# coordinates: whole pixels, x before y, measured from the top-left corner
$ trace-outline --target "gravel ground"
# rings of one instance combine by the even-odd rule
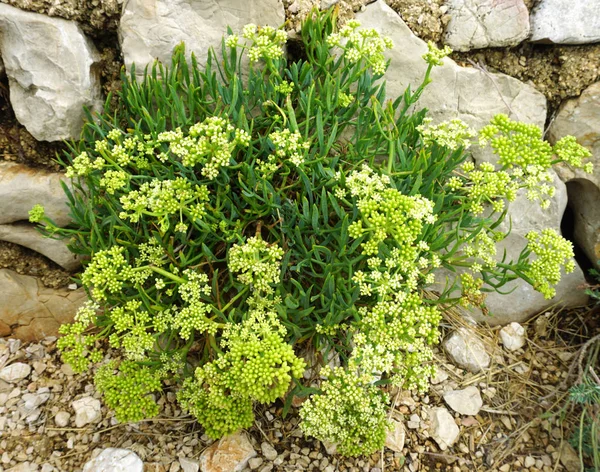
[[[580,314],[560,316],[549,312],[526,325],[528,341],[524,348],[511,353],[501,348],[497,330],[479,328],[478,333],[484,340],[492,359],[490,369],[478,374],[469,373],[449,363],[441,350],[436,355],[440,372],[427,395],[413,395],[409,392],[390,392],[393,399],[393,416],[405,424],[405,446],[396,452],[387,448],[370,456],[349,459],[338,456],[318,441],[303,437],[298,425],[299,420],[295,408],[286,419],[281,417],[281,405],[256,409],[256,425],[248,431],[257,455],[244,471],[363,471],[368,472],[434,470],[522,470],[550,472],[564,470],[559,456],[570,426],[568,419],[561,422],[558,415],[541,416],[550,410],[558,413],[560,395],[544,402],[540,399],[565,390],[567,372],[577,346],[569,346],[568,342],[580,343],[582,338],[563,335],[570,330],[549,328],[558,320],[573,320],[572,325],[581,332]],[[183,414],[175,402],[174,391],[167,391],[159,400],[162,410],[158,418],[134,424],[119,424],[103,405],[97,419],[80,427],[72,403],[85,397],[100,398],[93,386],[91,374],[74,375],[69,367],[61,364],[55,338],[46,338],[42,342],[25,345],[16,340],[0,339],[0,368],[21,363],[31,366],[31,372],[16,384],[0,380],[0,471],[80,472],[84,463],[107,447],[127,448],[138,454],[148,471],[176,472],[182,470],[180,458],[197,460],[204,449],[212,443],[193,419]],[[481,392],[483,406],[477,415],[453,415],[462,432],[454,447],[442,451],[430,436],[429,413],[433,407],[445,406],[442,396],[445,391],[474,385]],[[445,329],[464,324],[459,318],[452,318]]]

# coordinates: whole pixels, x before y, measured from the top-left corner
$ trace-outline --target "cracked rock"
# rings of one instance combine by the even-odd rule
[[[479,372],[488,368],[490,364],[490,357],[486,350],[482,341],[473,333],[465,328],[461,328],[448,336],[443,342],[443,346],[451,361],[460,367],[475,373]]]
[[[441,450],[445,450],[453,445],[458,438],[460,431],[452,416],[445,407],[440,407],[434,408],[430,411],[430,435],[438,444]]]
[[[586,44],[600,41],[600,3],[596,0],[542,0],[531,13],[531,41],[538,42],[565,44]]]
[[[76,427],[80,428],[88,424],[98,422],[101,418],[101,404],[99,400],[92,397],[84,397],[77,400],[72,403],[72,407],[75,412],[75,421]],[[97,469],[89,469],[93,471]]]
[[[450,20],[446,29],[445,41],[454,51],[467,51],[473,49],[493,47],[504,47],[517,45],[529,36],[530,26],[528,10],[523,0],[451,0],[447,3]]]
[[[17,119],[39,141],[55,141],[79,137],[85,117],[83,106],[99,111],[102,105],[100,84],[95,69],[100,57],[92,43],[83,33],[76,22],[25,11],[0,2],[0,52],[9,81],[10,100]]]
[[[22,380],[26,378],[31,372],[31,367],[27,364],[21,362],[17,362],[4,367],[0,371],[0,379],[6,382],[11,383],[17,383]]]

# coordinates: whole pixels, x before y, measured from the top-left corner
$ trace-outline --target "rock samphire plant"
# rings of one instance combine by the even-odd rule
[[[386,52],[393,42],[351,20],[338,30],[335,11],[311,14],[303,24],[296,60],[285,54],[286,32],[248,24],[240,37],[230,32],[218,52],[211,51],[202,67],[179,46],[169,68],[157,63],[136,81],[135,69],[123,77],[117,108],[91,120],[62,161],[74,185],[66,187],[74,223],[58,229],[38,205],[30,214],[50,237],[70,237],[70,247],[85,260],[80,280],[90,296],[72,324],[63,325],[58,343],[65,361],[80,373],[99,363],[94,382],[119,421],[136,421],[158,414],[157,398],[165,388],[176,389],[179,403],[215,438],[253,425],[253,404],[283,401],[287,408],[293,396],[308,397],[300,409],[304,433],[337,444],[342,455],[368,454],[382,447],[388,426],[389,387],[425,390],[433,372],[432,347],[438,340],[441,304],[484,304],[484,291],[500,288],[506,282],[520,277],[551,298],[562,269],[573,270],[572,245],[551,229],[528,235],[529,244],[515,262],[496,255],[495,244],[506,236],[497,227],[506,215],[506,204],[522,189],[545,207],[554,191],[548,171],[559,160],[581,167],[588,152],[566,137],[553,147],[542,140],[541,129],[498,115],[479,134],[479,146],[491,145],[498,163],[475,165],[467,151],[475,134],[460,120],[434,124],[413,106],[430,80],[430,72],[450,52],[430,46],[423,59],[429,64],[422,85],[389,102],[385,97]],[[455,273],[443,283],[435,279],[440,267]],[[316,378],[304,381],[307,358]]]

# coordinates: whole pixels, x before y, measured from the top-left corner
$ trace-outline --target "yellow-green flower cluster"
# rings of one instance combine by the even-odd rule
[[[294,84],[285,80],[284,80],[274,87],[276,91],[284,95],[288,95],[291,94],[294,88]]]
[[[59,329],[61,336],[57,341],[57,346],[61,353],[62,362],[69,364],[72,368],[74,372],[79,373],[84,372],[89,368],[91,360],[98,354],[90,349],[94,344],[95,340],[93,336],[87,336],[83,334],[89,325],[77,321],[73,323],[61,325]],[[89,355],[94,353],[94,356]]]
[[[198,334],[206,332],[213,335],[217,332],[217,324],[209,319],[208,317],[212,310],[210,303],[204,302],[201,296],[209,296],[212,291],[207,274],[187,269],[183,273],[187,280],[177,288],[182,300],[188,304],[173,315],[172,322],[172,327],[178,330],[179,336],[183,339],[188,340],[194,332]]]
[[[256,296],[248,299],[249,309],[248,317],[240,324],[230,325],[224,330],[221,346],[224,351],[217,359],[196,369],[195,378],[187,380],[178,394],[178,399],[184,409],[194,415],[203,426],[210,437],[216,438],[251,425],[254,419],[252,408],[253,402],[270,403],[285,394],[293,377],[300,377],[305,367],[304,361],[295,355],[292,347],[285,342],[286,331],[279,321],[273,306],[281,300]]]
[[[496,240],[489,235],[487,231],[483,230],[482,229],[472,241],[464,245],[463,249],[463,253],[472,260],[472,270],[475,272],[479,272],[483,267],[488,268],[496,268],[497,262],[495,257],[497,253]]]
[[[465,307],[468,307],[472,305],[479,307],[483,305],[486,296],[480,291],[483,284],[483,280],[478,278],[474,278],[471,273],[463,273],[460,277],[462,295],[461,297],[460,304]]]
[[[243,245],[235,244],[229,251],[229,268],[231,272],[238,273],[237,277],[240,282],[249,286],[254,290],[266,293],[272,293],[271,284],[277,284],[280,280],[280,261],[284,254],[282,249],[276,245],[270,245],[259,237],[251,237]]]
[[[30,222],[35,223],[40,222],[45,215],[45,210],[43,206],[39,204],[35,204],[32,208],[28,213]]]
[[[203,185],[193,184],[187,179],[180,177],[173,180],[163,180],[153,179],[142,184],[137,190],[133,190],[121,196],[120,201],[123,211],[119,213],[119,218],[136,223],[144,216],[154,217],[158,220],[162,231],[167,231],[169,227],[169,215],[180,215],[180,222],[176,229],[180,232],[186,232],[187,226],[181,218],[185,214],[190,220],[194,221],[202,219],[206,211],[206,203],[209,199],[208,188]]]
[[[373,72],[378,75],[382,75],[386,72],[387,65],[385,57],[383,53],[394,46],[391,39],[387,37],[382,37],[378,31],[372,28],[364,28],[359,30],[360,24],[357,20],[349,20],[339,33],[330,34],[327,39],[327,45],[330,47],[341,47],[344,51],[345,58],[351,63],[358,63],[363,61],[372,68]]]
[[[110,249],[99,251],[93,256],[82,275],[82,281],[83,285],[92,289],[92,295],[95,300],[100,301],[106,300],[106,293],[109,292],[113,294],[120,292],[123,287],[123,282],[133,276],[134,272],[123,254],[124,248],[120,246],[112,246]]]
[[[439,66],[443,65],[443,59],[452,53],[452,49],[448,46],[446,46],[440,50],[432,41],[428,41],[427,48],[428,46],[428,52],[423,55],[422,57],[426,62],[432,66]]]
[[[358,310],[361,320],[358,327],[359,331],[353,338],[355,346],[347,368],[355,371],[363,383],[369,383],[378,379],[381,373],[388,373],[395,384],[403,388],[425,390],[428,386],[429,375],[424,375],[434,368],[428,364],[434,356],[430,345],[437,343],[439,335],[438,328],[441,317],[439,310],[435,306],[424,304],[419,293],[405,293],[401,296],[376,303],[372,308],[363,307]]]
[[[303,141],[302,135],[298,132],[291,132],[288,128],[281,131],[276,131],[269,134],[269,138],[275,147],[275,155],[282,159],[288,159],[291,163],[297,167],[301,166],[305,160],[304,156],[306,151],[310,148],[310,143],[306,141]]]
[[[190,167],[200,164],[203,166],[200,173],[212,181],[218,176],[220,168],[227,165],[238,147],[247,147],[251,139],[250,135],[243,129],[237,129],[225,119],[217,116],[213,116],[191,126],[187,135],[179,128],[173,131],[166,131],[158,135],[159,142],[168,143],[170,152],[181,160],[183,165]]]
[[[565,239],[552,229],[544,229],[539,233],[535,231],[529,232],[526,236],[528,243],[527,247],[537,258],[531,264],[526,274],[533,282],[533,288],[543,294],[546,299],[551,299],[556,295],[556,291],[553,287],[561,280],[561,268],[564,267],[565,273],[574,272],[575,266],[573,259],[574,256],[572,243]]]
[[[253,62],[257,62],[261,59],[268,61],[282,58],[284,53],[283,47],[287,41],[287,34],[284,30],[276,29],[270,26],[266,26],[258,27],[253,24],[244,25],[243,32],[243,37],[251,41],[251,46],[248,52],[249,59]],[[235,40],[230,36],[228,40],[230,44],[237,44],[237,40]]]
[[[524,172],[537,174],[551,167],[553,151],[551,145],[542,139],[542,130],[536,125],[513,121],[505,114],[498,114],[493,117],[489,124],[479,131],[479,144],[484,147],[489,142],[494,153],[498,155],[498,163],[503,169],[521,168]]]
[[[593,162],[584,163],[583,160],[592,156],[591,152],[586,148],[577,143],[575,136],[565,136],[556,142],[553,148],[554,153],[558,156],[560,160],[567,163],[573,167],[577,168],[581,168],[587,173],[593,173]]]
[[[400,245],[413,245],[421,233],[424,223],[435,222],[432,202],[425,198],[416,196],[405,196],[395,189],[389,188],[373,196],[378,198],[360,200],[357,204],[362,219],[355,222],[349,227],[349,235],[354,238],[365,235],[368,239],[363,245],[363,252],[368,255],[376,255],[379,250],[379,244],[390,238]]]
[[[503,211],[505,205],[504,200],[513,201],[516,199],[517,193],[519,186],[513,177],[506,171],[497,171],[493,164],[485,162],[477,167],[471,162],[465,162],[461,167],[462,172],[460,176],[453,176],[448,183],[450,190],[459,194],[464,194],[466,198],[464,202],[471,213],[475,215],[479,215],[483,213],[486,204],[491,204],[494,211],[499,212]]]
[[[301,428],[305,434],[312,436],[320,440],[336,444],[341,454],[351,456],[370,454],[383,447],[387,432],[390,426],[387,416],[387,404],[389,400],[379,388],[369,384],[364,384],[355,372],[341,368],[333,369],[326,365],[321,371],[321,376],[327,379],[321,385],[322,394],[313,395],[301,406],[300,415],[302,419]]]
[[[98,391],[103,394],[104,400],[107,406],[115,411],[116,419],[120,422],[135,422],[156,416],[159,410],[158,406],[154,399],[152,394],[161,390],[161,378],[156,372],[152,372],[149,368],[130,361],[123,361],[118,367],[115,361],[111,361],[99,368],[94,378],[94,382]]]
[[[354,98],[351,94],[347,94],[341,91],[338,95],[338,99],[340,106],[344,107],[348,107],[354,100]]]
[[[421,135],[424,143],[430,145],[434,143],[455,150],[461,147],[465,149],[469,148],[471,144],[471,138],[475,137],[475,132],[464,122],[457,118],[447,121],[442,122],[436,125],[431,125],[432,118],[425,118],[422,125],[418,125],[417,129]]]
[[[146,353],[153,348],[155,341],[155,337],[146,329],[150,327],[150,315],[145,309],[141,309],[142,302],[138,300],[130,300],[123,305],[114,307],[110,312],[109,316],[113,324],[114,334],[111,340],[111,348],[122,347],[128,360],[141,361],[146,357]]]

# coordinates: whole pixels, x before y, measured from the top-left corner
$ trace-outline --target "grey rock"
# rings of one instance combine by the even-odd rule
[[[261,445],[261,450],[264,457],[268,460],[272,461],[276,459],[278,455],[277,451],[275,449],[271,444],[267,442],[263,442]]]
[[[544,127],[546,113],[546,98],[534,88],[504,74],[488,73],[473,67],[460,67],[451,59],[445,57],[443,66],[435,67],[431,75],[432,82],[425,89],[419,101],[416,105],[418,109],[427,108],[434,122],[455,118],[460,118],[477,130],[485,126],[495,114],[505,113],[514,119]],[[409,84],[413,91],[422,82],[427,65],[421,56],[428,51],[426,43],[414,35],[396,12],[381,0],[367,6],[365,10],[357,14],[357,18],[364,27],[374,28],[392,39],[396,46],[386,54],[391,60],[391,65],[386,74],[388,98],[395,98],[403,94]]]
[[[430,416],[430,435],[438,444],[441,450],[445,450],[453,445],[458,438],[460,431],[452,416],[445,407],[438,407],[432,409],[429,414]]]
[[[200,468],[200,465],[198,461],[196,461],[184,458],[180,458],[179,461],[181,468],[183,472],[198,472]]]
[[[99,400],[88,396],[74,401],[72,403],[72,407],[75,413],[75,421],[76,427],[80,428],[89,424],[98,422],[101,418],[101,404]],[[93,471],[97,469],[89,469]]]
[[[284,9],[281,0],[247,0],[242,6],[238,0],[217,0],[208,2],[185,0],[157,0],[149,2],[145,0],[126,0],[124,4],[119,29],[119,35],[125,63],[128,70],[135,62],[136,74],[142,75],[145,67],[153,64],[155,58],[166,64],[170,63],[174,47],[184,41],[187,53],[194,53],[200,64],[204,64],[209,47],[214,47],[219,50],[222,37],[227,34],[227,26],[231,27],[235,33],[239,33],[244,25],[252,23],[277,27],[284,23],[285,19]]]
[[[67,242],[63,240],[48,238],[37,231],[33,225],[26,223],[18,223],[12,224],[0,225],[0,240],[18,244],[33,250],[45,256],[65,269],[69,271],[74,271],[81,265],[81,261],[67,248]]]
[[[443,342],[443,346],[451,361],[460,367],[475,373],[485,370],[490,366],[490,357],[486,350],[485,346],[478,336],[466,328],[460,328],[448,336]]]
[[[0,371],[0,379],[6,382],[11,383],[16,383],[26,378],[31,372],[31,367],[27,364],[20,362],[16,362],[4,367]]]
[[[44,206],[46,216],[53,220],[57,226],[65,226],[72,220],[69,216],[68,200],[61,186],[61,181],[69,182],[63,174],[36,169],[17,163],[2,161],[0,165],[0,201],[11,203],[3,205],[0,215],[0,224],[12,223],[29,219],[29,212],[36,203]]]
[[[41,14],[26,12],[5,4],[0,4],[0,50],[9,82],[10,100],[17,119],[37,140],[54,141],[79,137],[84,120],[84,106],[94,109],[101,109],[101,90],[96,69],[100,56],[91,42],[84,35],[77,23]]]
[[[451,0],[447,3],[450,20],[446,28],[445,41],[454,51],[467,51],[473,49],[492,47],[503,47],[516,45],[527,38],[530,30],[529,13],[523,0]]]
[[[448,391],[443,394],[444,401],[455,411],[463,415],[471,415],[473,416],[478,414],[483,405],[483,402],[478,388],[474,386],[470,386],[461,390],[452,390]]]
[[[513,322],[508,325],[504,327],[500,330],[500,336],[503,346],[509,351],[513,351],[517,350],[521,348],[525,345],[526,341],[526,332],[524,327],[518,323]]]
[[[566,164],[555,166],[558,174],[562,181],[566,182],[569,196],[569,204],[573,212],[574,220],[574,240],[582,249],[587,257],[596,267],[600,268],[600,96],[600,81],[591,85],[577,98],[565,101],[560,108],[548,131],[548,138],[551,143],[555,143],[560,139],[569,135],[575,136],[579,144],[588,148],[593,155],[589,161],[594,164],[594,170],[592,174],[587,174],[580,169],[576,169]]]
[[[126,449],[106,448],[97,457],[87,462],[83,468],[83,472],[143,472],[144,468],[142,460],[133,452]]]
[[[546,115],[546,98],[532,87],[506,75],[491,73],[472,67],[461,67],[449,58],[445,58],[443,66],[435,67],[431,75],[432,82],[426,87],[416,107],[428,109],[428,114],[436,122],[458,117],[477,130],[485,126],[495,114],[504,113],[517,120],[543,127]],[[421,57],[427,50],[426,44],[412,33],[396,12],[380,0],[368,5],[365,10],[357,15],[363,26],[374,28],[392,39],[397,46],[387,53],[392,62],[386,74],[388,98],[395,98],[402,94],[409,84],[413,90],[422,83],[427,65]],[[515,288],[515,292],[507,296],[493,293],[488,296],[488,307],[500,323],[520,321],[553,304],[555,300],[547,301],[524,281],[514,281],[505,291]],[[512,230],[517,236],[517,240],[512,240],[511,253],[518,257],[525,243],[519,236],[523,236],[534,225],[540,225],[549,220],[554,221],[552,228],[559,229],[566,202],[564,185],[557,193],[547,214],[540,220],[541,210],[531,213],[531,206],[522,196],[509,212],[513,222]],[[565,306],[576,306],[581,304],[582,296],[573,288],[582,282],[582,273],[580,269],[559,285],[558,296],[568,294]],[[472,154],[478,162],[494,160],[490,150],[472,146]],[[521,228],[516,221],[520,219],[524,221]],[[531,302],[524,306],[519,302]],[[514,316],[523,316],[518,321]],[[474,317],[479,318],[477,312]]]
[[[385,441],[385,447],[395,452],[401,453],[404,447],[406,437],[406,433],[405,428],[403,423],[394,419],[391,420],[392,427],[387,433]]]
[[[531,13],[531,41],[538,42],[547,42],[563,44],[581,44],[592,43],[600,41],[600,0],[542,0]]]
[[[55,416],[54,420],[57,427],[64,427],[68,426],[71,415],[68,412],[64,411],[59,411]]]

